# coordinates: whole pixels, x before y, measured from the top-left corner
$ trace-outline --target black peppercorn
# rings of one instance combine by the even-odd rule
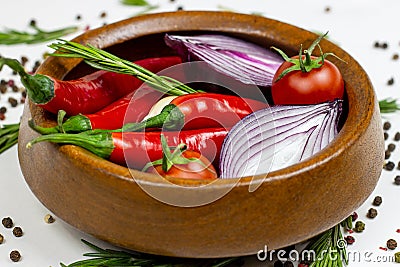
[[[13,233],[15,237],[21,237],[23,235],[23,231],[22,231],[21,227],[14,227],[13,229]]]
[[[391,155],[391,152],[388,150],[386,150],[385,153],[385,159],[389,159]]]
[[[6,114],[5,113],[7,112],[7,108],[3,106],[1,107],[0,108],[0,113]]]
[[[18,101],[14,98],[13,97],[9,97],[8,101],[11,105],[12,107],[16,107],[18,105]]]
[[[400,175],[397,175],[394,179],[394,183],[397,185],[400,185]]]
[[[394,55],[393,53],[392,59],[394,60],[398,60],[399,58],[399,54],[395,53]]]
[[[390,135],[386,132],[384,132],[384,140],[387,140],[389,136]]]
[[[394,151],[396,147],[395,144],[391,143],[389,145],[388,143],[387,151],[388,149],[391,153],[392,152]]]
[[[396,132],[395,137],[394,135],[394,140],[397,141],[399,141],[400,139],[400,132]]]
[[[376,196],[373,201],[373,205],[376,206],[380,206],[382,203],[382,197],[378,196]]]
[[[183,7],[182,6],[178,6],[177,9],[177,11],[182,11],[183,9]]]
[[[385,130],[389,130],[391,127],[391,123],[387,121],[385,123],[384,121],[383,128]]]
[[[393,85],[394,83],[394,78],[393,77],[391,78],[387,81],[387,85]]]
[[[380,46],[380,44],[377,40],[374,44],[375,49],[376,48],[379,48]]]
[[[376,209],[372,208],[371,208],[368,210],[367,217],[372,219],[376,217],[377,215],[378,214]]]
[[[395,165],[393,162],[389,161],[384,165],[384,169],[390,171],[392,171],[394,169]]]
[[[385,42],[381,44],[381,47],[384,49],[388,48],[388,43]]]
[[[53,216],[49,214],[45,215],[44,219],[46,223],[50,224],[54,222],[55,222],[55,220]]]
[[[21,258],[21,255],[19,251],[15,250],[11,251],[10,255],[10,259],[14,262],[18,262]]]
[[[387,248],[393,250],[397,248],[397,242],[393,239],[389,239],[387,242]]]
[[[13,226],[13,220],[9,217],[4,218],[2,219],[2,223],[5,228],[12,228]]]

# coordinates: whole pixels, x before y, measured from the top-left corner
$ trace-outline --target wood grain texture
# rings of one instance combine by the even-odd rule
[[[208,186],[200,186],[200,182],[175,179],[173,183],[184,185],[179,187],[160,181],[157,177],[122,167],[99,158],[81,148],[70,145],[60,146],[48,143],[39,143],[28,150],[25,144],[38,135],[27,126],[27,120],[32,117],[41,125],[52,124],[54,118],[33,104],[26,103],[19,138],[19,157],[22,171],[29,186],[38,199],[57,216],[78,229],[106,241],[125,248],[162,255],[195,258],[251,255],[268,245],[268,249],[276,249],[303,241],[332,227],[350,214],[363,203],[373,190],[381,173],[384,157],[383,135],[377,99],[367,74],[353,58],[333,43],[323,39],[321,44],[325,51],[333,52],[347,63],[332,59],[341,71],[345,80],[348,102],[348,116],[339,136],[325,149],[310,159],[282,170],[255,178],[263,183],[256,191],[249,193],[250,177],[229,180],[219,180]],[[243,15],[226,12],[192,12],[181,11],[141,16],[112,24],[88,32],[78,37],[76,41],[95,45],[132,60],[154,55],[165,55],[174,53],[162,43],[162,35],[166,32],[194,33],[199,32],[219,32],[246,39],[267,47],[272,44],[295,55],[301,42],[306,47],[316,38],[315,34],[281,22],[258,16]],[[61,58],[48,58],[40,67],[39,72],[58,78],[70,79],[91,71],[76,60]],[[161,202],[148,195],[139,184],[144,184],[160,194],[198,200],[209,194],[216,194],[232,187],[225,196],[207,205],[189,208],[172,206]],[[187,191],[188,185],[195,187]]]

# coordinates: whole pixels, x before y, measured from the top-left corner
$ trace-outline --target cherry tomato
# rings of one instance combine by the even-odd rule
[[[338,68],[331,62],[325,59],[323,64],[319,68],[315,68],[307,72],[303,72],[300,70],[291,71],[278,80],[278,78],[282,72],[293,65],[293,63],[286,61],[279,67],[274,77],[271,89],[274,104],[281,105],[312,104],[321,103],[338,99],[343,99],[344,91],[344,82],[341,74]],[[291,59],[297,59],[300,57],[296,56]],[[311,55],[311,59],[315,59],[317,58]]]
[[[185,164],[175,164],[166,172],[163,170],[162,165],[156,165],[149,168],[147,172],[159,174],[164,177],[168,178],[169,177],[185,178],[192,179],[217,179],[217,173],[215,169],[209,160],[196,151],[187,150],[182,152],[182,156],[189,159],[194,158],[198,159],[198,161],[193,161],[189,163]]]

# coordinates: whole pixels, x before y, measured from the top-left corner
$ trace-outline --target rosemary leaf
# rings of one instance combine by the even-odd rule
[[[204,267],[222,267],[227,266],[232,263],[237,262],[240,258],[233,258],[213,260],[197,260],[197,262],[186,263],[188,260],[157,256],[139,253],[140,252],[129,252],[107,249],[103,249],[96,246],[85,240],[81,241],[96,252],[85,253],[83,255],[91,258],[77,261],[68,265],[60,263],[60,267],[93,267],[95,266],[120,267],[124,266],[129,267],[183,267],[188,266],[195,267],[193,266]]]
[[[76,32],[78,29],[78,27],[67,27],[52,31],[46,31],[39,28],[34,24],[30,24],[30,27],[35,31],[33,32],[19,31],[11,29],[6,29],[4,32],[0,32],[0,44],[7,45],[24,44],[22,43],[29,44],[43,43],[45,42],[57,39],[68,34]]]
[[[13,124],[3,125],[0,129],[0,154],[1,154],[8,149],[17,144],[20,124],[16,123],[17,124]]]
[[[145,0],[121,0],[121,3],[125,5],[140,6],[150,6],[150,4]]]
[[[397,111],[400,110],[400,105],[398,102],[397,104],[397,99],[390,98],[386,98],[380,101],[379,100],[379,104],[380,112],[383,113],[392,113]]]

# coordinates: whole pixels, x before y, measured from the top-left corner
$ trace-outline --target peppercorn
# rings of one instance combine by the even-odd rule
[[[350,245],[354,243],[355,242],[355,238],[352,236],[347,236],[343,239],[345,239],[346,243]]]
[[[388,43],[385,42],[381,44],[381,48],[385,49],[388,48]]]
[[[20,60],[22,65],[24,65],[29,61],[27,57],[25,56],[21,56],[21,60]]]
[[[376,209],[372,208],[371,208],[368,210],[367,217],[372,219],[376,217],[377,215],[378,214]]]
[[[383,128],[385,130],[389,130],[391,127],[391,123],[387,121],[385,123],[384,121]]]
[[[44,219],[46,223],[50,224],[54,222],[55,220],[53,216],[49,214],[48,214],[46,215],[45,215]]]
[[[0,120],[5,120],[6,117],[4,113],[0,113]]]
[[[385,150],[385,159],[389,159],[391,155],[391,152],[389,150]]]
[[[397,169],[399,169],[400,171],[400,162],[399,160],[397,167]]]
[[[8,87],[4,84],[0,84],[0,91],[3,95],[4,94],[7,92]]]
[[[36,26],[36,20],[34,19],[32,19],[29,24],[31,25],[29,26]]]
[[[183,9],[183,7],[182,6],[178,6],[177,9],[177,11],[182,11]]]
[[[387,81],[387,85],[393,85],[394,83],[394,78],[392,77]]]
[[[102,12],[101,12],[100,16],[101,18],[105,18],[107,15],[108,14],[104,11]]]
[[[380,206],[382,203],[382,197],[378,196],[376,196],[373,201],[373,205],[376,206]]]
[[[358,219],[358,215],[357,212],[353,212],[352,216],[351,214],[352,220],[352,221],[356,221]]]
[[[82,18],[83,17],[79,14],[77,15],[76,15],[75,19],[77,20],[81,20]]]
[[[13,220],[9,217],[4,218],[2,219],[2,223],[5,228],[12,228],[13,226]]]
[[[391,153],[392,152],[394,151],[396,147],[395,144],[391,143],[389,145],[388,143],[387,151],[388,149]]]
[[[20,227],[14,227],[13,232],[14,236],[17,237],[21,237],[23,234],[22,228]]]
[[[380,46],[380,44],[377,40],[374,44],[375,49],[376,48],[379,48]]]
[[[386,132],[384,132],[384,140],[387,140],[389,136],[390,135]]]
[[[392,239],[389,239],[387,242],[387,248],[393,250],[397,248],[397,244],[396,240]]]
[[[393,53],[392,59],[394,60],[398,60],[399,58],[399,54],[395,53],[394,55]]]
[[[395,253],[394,258],[395,256],[395,261],[396,263],[400,263],[400,252],[396,252],[398,253]]]
[[[284,266],[282,262],[279,260],[278,260],[274,262],[274,267],[283,267]]]
[[[7,108],[3,106],[1,107],[0,108],[0,113],[6,114],[5,113],[7,112]]]
[[[26,90],[24,88],[21,92],[21,97],[26,98],[27,94]]]
[[[0,235],[0,244],[2,244],[4,240],[4,237],[1,233]]]
[[[324,10],[327,14],[328,13],[332,10],[331,9],[328,5],[327,8],[326,6]]]
[[[355,225],[354,230],[355,232],[360,233],[364,231],[365,229],[365,223],[364,223],[361,221],[357,221]]]
[[[397,175],[394,179],[394,183],[397,185],[400,185],[400,175]]]
[[[15,250],[11,251],[10,255],[10,259],[14,262],[18,262],[21,258],[21,255],[19,251]]]
[[[286,261],[283,266],[286,267],[294,267],[294,264],[290,261]]]
[[[397,141],[399,141],[400,139],[400,132],[396,132],[395,137],[394,135],[394,140]]]
[[[16,107],[18,105],[18,101],[14,98],[13,97],[9,97],[8,101],[11,105],[12,107]]]
[[[394,169],[395,165],[392,161],[388,161],[384,166],[384,169],[390,171],[392,171]]]

